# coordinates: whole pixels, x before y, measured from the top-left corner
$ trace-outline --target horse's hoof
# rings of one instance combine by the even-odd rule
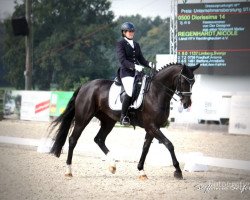
[[[174,177],[179,180],[182,180],[183,178],[182,172],[180,171],[175,171],[174,173]]]
[[[72,178],[73,177],[72,173],[65,173],[65,177],[68,178]]]
[[[117,173],[116,172],[116,167],[114,166],[109,166],[109,171],[113,174]]]
[[[148,179],[147,175],[141,175],[138,177],[140,178],[138,179],[143,181],[148,180]]]

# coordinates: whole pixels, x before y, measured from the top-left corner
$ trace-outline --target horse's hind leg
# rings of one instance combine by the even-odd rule
[[[116,122],[107,116],[103,117],[99,118],[101,121],[101,126],[99,130],[99,131],[94,139],[94,140],[96,143],[104,153],[105,155],[109,155],[109,150],[106,146],[105,141],[108,134],[110,133],[114,126]],[[116,170],[115,161],[114,159],[110,157],[110,160],[112,160],[112,164],[111,162],[109,169],[111,173],[115,173]]]
[[[79,138],[82,132],[83,131],[87,124],[85,124],[75,123],[75,125],[72,133],[70,137],[69,138],[69,145],[67,161],[66,161],[68,168],[66,173],[65,176],[72,177],[72,172],[71,168],[72,162],[73,152]]]

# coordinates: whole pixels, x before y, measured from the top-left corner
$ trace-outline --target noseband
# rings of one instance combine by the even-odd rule
[[[182,70],[181,72],[178,76],[177,78],[178,78],[177,86],[176,89],[175,94],[176,94],[180,97],[191,96],[192,94],[191,90],[192,86],[193,85],[195,80],[194,81],[194,77],[191,79],[182,74]],[[190,89],[190,91],[188,92],[182,91],[182,89],[181,78],[185,78],[183,79],[188,82]]]

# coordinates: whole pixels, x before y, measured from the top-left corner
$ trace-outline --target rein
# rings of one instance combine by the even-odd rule
[[[154,80],[154,83],[156,83],[163,87],[165,89],[163,90],[168,90],[166,91],[164,91],[168,96],[172,98],[176,101],[178,100],[174,98],[173,95],[176,94],[179,96],[176,92],[176,91],[173,90],[166,86],[162,83],[158,81]],[[172,94],[169,93],[170,91],[171,93]]]

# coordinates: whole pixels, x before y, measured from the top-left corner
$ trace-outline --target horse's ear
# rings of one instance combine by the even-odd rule
[[[194,71],[200,67],[200,64],[199,64],[195,65],[196,66],[189,68],[193,71]]]

